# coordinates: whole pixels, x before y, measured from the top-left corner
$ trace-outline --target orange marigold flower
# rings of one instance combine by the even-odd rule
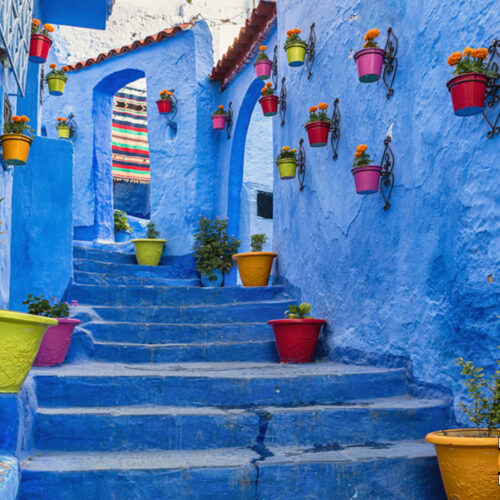
[[[32,24],[36,26],[40,26],[41,25],[41,21],[39,19],[33,18],[32,20]]]
[[[49,32],[53,32],[54,31],[54,27],[52,25],[48,24],[44,24],[44,29]]]
[[[69,67],[67,66],[63,66],[62,69],[64,72],[68,72],[69,71]]]
[[[293,30],[288,30],[286,33],[289,38],[292,34],[293,36]]]
[[[356,146],[356,152],[358,152],[363,153],[367,151],[368,147],[367,145],[363,144]]]
[[[264,88],[261,89],[261,94],[264,94],[266,90],[265,86]]]
[[[301,34],[301,29],[297,28],[295,28],[294,30],[293,28],[293,33],[297,35]]]
[[[62,118],[61,120],[62,122],[66,122],[67,120],[67,118]]]
[[[479,59],[484,60],[488,57],[488,49],[484,48],[482,48],[478,49],[472,50],[472,57]]]
[[[52,69],[54,69],[58,66],[54,63],[53,63],[48,66]]]
[[[222,104],[218,106],[219,109],[223,109],[224,107]]]
[[[20,121],[27,122],[31,121],[29,119],[26,115],[22,115],[20,118]]]
[[[267,87],[271,87],[272,86],[272,82],[268,82],[264,85]]]
[[[451,54],[448,59],[448,64],[451,66],[453,66],[457,64],[462,58],[462,53],[460,52],[455,52]]]
[[[297,149],[295,148],[293,149],[291,149],[290,152],[292,153],[296,153],[297,151]]]
[[[286,152],[290,150],[290,147],[288,146],[284,146],[283,148],[282,146],[282,151],[285,151]]]
[[[160,94],[161,95],[162,94],[166,94],[167,92],[167,90],[165,89],[161,91]]]
[[[467,55],[471,55],[473,51],[473,49],[469,47],[467,47],[463,50],[463,54],[467,56]]]
[[[265,45],[261,45],[259,48],[260,51],[265,51],[267,50],[267,46]]]
[[[318,108],[321,110],[326,110],[328,108],[328,104],[323,102],[318,104]]]
[[[377,29],[369,29],[365,35],[364,39],[365,41],[372,40],[378,37],[379,35],[379,30]]]
[[[361,156],[362,154],[362,152],[356,152],[354,155],[355,158],[357,158]]]
[[[165,93],[169,96],[172,96],[173,94],[173,92],[167,90]]]
[[[17,123],[18,122],[20,121],[20,117],[16,115],[15,114],[12,118],[12,121]]]
[[[315,106],[311,106],[309,109],[309,113],[312,113],[317,111],[319,109]]]

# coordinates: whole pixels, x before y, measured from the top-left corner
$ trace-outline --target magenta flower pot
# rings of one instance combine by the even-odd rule
[[[261,80],[266,80],[270,78],[271,71],[272,67],[272,64],[270,60],[259,60],[254,63],[254,65],[256,73],[256,77]]]
[[[34,362],[34,366],[51,366],[61,364],[64,362],[70,345],[74,329],[81,321],[77,319],[65,318],[57,318],[59,325],[48,328],[44,336],[36,358]]]
[[[488,78],[484,73],[466,73],[456,76],[447,82],[447,86],[451,95],[454,112],[457,116],[470,116],[481,113],[484,107],[487,88]]]
[[[380,78],[385,55],[385,50],[378,48],[368,48],[358,51],[354,56],[357,65],[359,80],[364,83],[370,83],[378,81]]]
[[[365,165],[367,166],[356,167],[350,170],[354,177],[355,184],[357,193],[364,195],[373,194],[378,192],[380,180],[381,166],[377,165]]]
[[[213,115],[212,117],[213,129],[216,130],[224,130],[226,125],[226,116],[224,115]]]

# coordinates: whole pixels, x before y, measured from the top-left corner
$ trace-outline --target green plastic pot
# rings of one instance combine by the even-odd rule
[[[287,46],[286,51],[289,66],[295,67],[303,65],[305,60],[306,51],[307,45],[302,43],[296,43],[291,44]]]
[[[166,240],[162,239],[133,239],[137,261],[139,265],[154,266],[158,266],[163,252],[164,245],[166,244]]]
[[[47,328],[58,324],[58,319],[4,310],[0,310],[0,393],[18,393],[34,361]]]
[[[64,138],[68,139],[70,136],[70,128],[68,127],[58,127],[58,137],[60,138]]]
[[[49,94],[57,96],[63,95],[67,79],[60,76],[56,75],[55,76],[47,77],[47,81],[49,90]]]
[[[295,178],[296,172],[296,166],[297,168],[296,160],[288,158],[277,160],[277,164],[279,173],[282,180],[292,179]]]

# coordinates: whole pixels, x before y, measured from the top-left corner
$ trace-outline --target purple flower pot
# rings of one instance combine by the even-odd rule
[[[357,193],[362,195],[373,194],[378,192],[380,180],[381,166],[377,165],[364,165],[366,166],[356,167],[351,169],[354,179]]]
[[[364,83],[370,83],[378,81],[380,78],[385,55],[385,51],[382,49],[373,47],[375,48],[368,48],[358,51],[354,56],[357,65],[359,80]]]

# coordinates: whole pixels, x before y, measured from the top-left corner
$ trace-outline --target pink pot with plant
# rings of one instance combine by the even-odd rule
[[[354,59],[357,65],[359,80],[364,83],[371,83],[379,80],[382,72],[382,68],[384,63],[385,53],[383,49],[378,48],[377,43],[375,40],[379,35],[379,30],[375,29],[370,29],[365,35],[363,49],[354,54]]]
[[[271,74],[272,68],[272,64],[265,52],[268,46],[262,45],[259,48],[259,52],[255,61],[254,65],[256,73],[256,77],[261,80],[265,80],[269,79]]]
[[[351,171],[354,177],[355,185],[357,193],[363,195],[373,194],[378,192],[380,182],[381,166],[372,163],[370,156],[366,152],[369,146],[361,144],[357,146]]]
[[[214,131],[215,130],[224,130],[226,126],[226,120],[227,118],[225,110],[223,105],[219,105],[218,109],[216,111],[212,116],[212,122]]]

